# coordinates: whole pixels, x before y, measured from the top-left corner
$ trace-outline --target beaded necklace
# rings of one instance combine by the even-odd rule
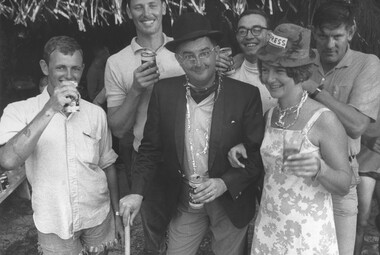
[[[287,129],[295,124],[299,117],[300,111],[300,110],[307,99],[308,98],[308,94],[307,91],[304,91],[300,100],[298,104],[282,109],[281,108],[278,103],[277,107],[276,105],[276,109],[278,110],[279,116],[278,120],[274,123],[277,127],[284,129]],[[287,125],[285,125],[285,121],[284,118],[291,114],[296,114],[293,121]]]
[[[205,140],[205,145],[200,151],[195,153],[193,137],[191,135],[191,117],[189,101],[191,100],[191,96],[190,87],[194,85],[190,85],[188,77],[186,75],[186,82],[184,85],[186,89],[186,100],[187,98],[186,107],[186,116],[187,132],[189,133],[188,137],[188,141],[190,149],[191,159],[191,163],[193,168],[193,172],[194,174],[198,174],[196,161],[195,156],[204,155],[208,154],[209,144],[209,137],[210,123],[206,126],[208,126],[203,136]],[[219,95],[222,88],[221,83],[222,85],[222,76],[218,75],[214,81],[214,85],[217,79],[218,83],[217,88],[215,92],[214,101],[214,105],[217,100]]]

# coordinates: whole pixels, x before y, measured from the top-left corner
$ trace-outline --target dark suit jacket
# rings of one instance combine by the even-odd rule
[[[259,150],[264,135],[264,124],[261,101],[259,91],[256,87],[223,76],[222,88],[213,110],[209,147],[208,169],[210,178],[222,178],[228,189],[223,195],[217,198],[225,210],[233,224],[238,228],[245,227],[253,217],[255,212],[255,201],[256,183],[263,171],[263,167]],[[165,192],[168,210],[172,212],[177,208],[181,186],[181,179],[183,166],[185,121],[186,116],[185,75],[161,80],[154,86],[149,105],[143,140],[140,146],[136,162],[133,168],[132,193],[145,195],[150,183],[155,181],[156,175],[160,175],[166,181],[162,186]],[[231,147],[243,142],[247,149],[249,159],[245,162],[246,168],[232,168],[229,163],[227,154]]]

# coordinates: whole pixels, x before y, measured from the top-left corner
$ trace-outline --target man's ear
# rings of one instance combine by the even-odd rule
[[[49,72],[48,69],[48,65],[45,60],[41,59],[39,62],[41,69],[44,75],[48,76]]]
[[[132,16],[131,11],[128,4],[127,3],[126,10],[128,18],[132,20]]]
[[[348,40],[350,43],[355,33],[357,28],[356,22],[354,19],[354,24],[350,27],[348,29]]]
[[[166,2],[164,1],[162,1],[162,14],[163,16],[166,15],[166,9],[167,5],[166,7]]]

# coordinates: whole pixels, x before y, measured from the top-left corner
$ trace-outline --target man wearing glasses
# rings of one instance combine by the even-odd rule
[[[257,9],[253,10],[247,10],[243,12],[239,18],[236,34],[236,38],[242,51],[244,58],[242,65],[230,77],[237,80],[242,81],[255,86],[259,89],[264,113],[269,109],[276,105],[277,101],[276,99],[272,98],[269,92],[259,79],[259,73],[257,65],[256,51],[266,43],[269,33],[268,31],[269,21],[268,17],[264,11]]]
[[[168,235],[168,246],[167,255],[194,255],[209,228],[213,233],[212,248],[215,255],[246,254],[247,227],[255,212],[255,198],[256,182],[259,178],[263,169],[259,149],[263,137],[264,125],[260,96],[258,89],[242,82],[218,75],[215,68],[217,55],[219,51],[217,44],[222,35],[219,31],[212,31],[210,23],[205,17],[197,13],[185,13],[174,22],[173,29],[174,40],[166,44],[167,49],[174,52],[177,60],[185,72],[185,75],[161,80],[154,86],[148,109],[147,120],[144,130],[144,135],[132,173],[132,194],[121,199],[120,203],[124,224],[131,224],[139,211],[143,199],[147,199],[146,189],[155,181],[154,176],[158,174],[164,176],[166,183],[159,191],[164,193],[167,211],[171,216]],[[239,143],[247,144],[248,159],[245,168],[231,168],[227,158],[227,153],[230,148]]]

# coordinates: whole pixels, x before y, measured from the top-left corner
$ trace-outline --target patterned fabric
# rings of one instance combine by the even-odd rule
[[[271,117],[273,112],[273,108],[269,111],[264,139],[261,148],[261,153],[265,169],[265,177],[260,209],[256,220],[253,240],[252,245],[251,254],[268,254],[273,255],[296,254],[305,255],[309,254],[338,255],[338,251],[332,205],[331,194],[317,181],[313,182],[311,178],[302,178],[282,172],[283,163],[283,137],[294,137],[301,134],[303,138],[302,144],[300,150],[301,153],[313,153],[321,158],[319,148],[312,144],[307,137],[308,132],[322,112],[329,110],[326,108],[321,108],[314,114],[302,130],[285,130],[271,127]]]

